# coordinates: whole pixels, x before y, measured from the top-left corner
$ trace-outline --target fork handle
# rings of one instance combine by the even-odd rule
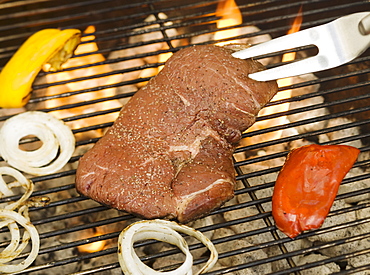
[[[359,29],[361,33],[361,34],[365,35],[369,35],[370,33],[370,15],[368,15],[362,19],[359,24]]]

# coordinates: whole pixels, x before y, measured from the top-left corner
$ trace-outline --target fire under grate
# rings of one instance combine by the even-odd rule
[[[47,196],[51,201],[46,207],[30,208],[30,217],[40,234],[41,244],[38,258],[28,269],[15,274],[122,274],[117,258],[117,238],[122,229],[139,219],[126,213],[110,209],[77,194],[74,185],[74,177],[79,158],[101,137],[114,120],[123,104],[159,70],[171,53],[194,44],[212,44],[237,40],[246,43],[254,44],[286,34],[302,8],[302,29],[325,23],[349,13],[370,10],[369,1],[323,1],[285,1],[279,0],[257,1],[236,1],[243,20],[235,26],[218,26],[223,15],[216,11],[219,1],[105,1],[101,0],[87,1],[12,1],[0,0],[0,67],[2,67],[29,35],[44,28],[77,28],[85,32],[81,47],[73,58],[76,62],[61,73],[40,73],[33,86],[33,96],[25,108],[13,110],[0,109],[1,123],[14,114],[32,110],[46,111],[64,120],[72,129],[77,141],[74,155],[62,171],[44,176],[30,177],[35,184],[34,196]],[[370,274],[370,117],[370,56],[368,51],[345,66],[315,74],[292,78],[290,83],[280,89],[279,95],[289,91],[290,97],[273,100],[257,119],[256,126],[244,134],[241,142],[234,155],[238,184],[235,198],[208,216],[189,224],[211,238],[219,253],[219,262],[210,274]],[[304,233],[292,241],[275,228],[271,212],[271,196],[275,180],[289,150],[309,143],[353,145],[361,150],[360,157],[343,182],[331,211],[322,228]],[[182,263],[182,255],[178,249],[153,241],[145,241],[136,245],[137,252],[146,263],[160,270],[170,270]],[[197,268],[207,261],[206,249],[198,242],[191,240],[190,248],[194,256],[194,263]],[[280,63],[281,57],[286,51],[261,57],[261,61],[269,68]],[[315,52],[314,47],[302,47],[296,51],[296,58],[302,58]],[[9,241],[4,237],[7,232],[1,230],[1,247],[5,247]],[[19,196],[2,198],[0,202],[12,201]],[[27,257],[27,251],[18,257]],[[1,167],[6,164],[1,158]]]

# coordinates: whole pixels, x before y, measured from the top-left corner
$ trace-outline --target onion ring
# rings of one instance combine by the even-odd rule
[[[0,130],[0,154],[10,165],[24,172],[34,175],[44,175],[56,172],[62,168],[68,161],[74,152],[75,146],[75,139],[73,134],[69,127],[62,121],[56,118],[50,114],[38,111],[31,111],[19,114],[6,120],[3,126]],[[42,146],[34,151],[24,151],[19,148],[19,143],[21,139],[28,135],[33,135],[39,138],[42,142]]]
[[[185,240],[178,232],[187,234],[201,241],[211,252],[210,257],[205,266],[195,274],[200,274],[209,270],[214,266],[218,258],[218,254],[212,242],[204,235],[200,232],[190,227],[170,221],[155,219],[157,220],[146,220],[134,223],[125,228],[120,234],[118,240],[118,256],[120,265],[123,272],[128,275],[136,275],[140,274],[151,275],[157,275],[161,274],[166,275],[191,275],[192,273],[193,258]],[[138,241],[146,239],[153,239],[175,245],[185,254],[186,258],[182,265],[173,271],[165,272],[160,272],[153,269],[143,263],[137,255],[134,249],[134,243]]]
[[[31,180],[29,180],[18,171],[10,167],[0,167],[0,197],[14,195],[14,192],[10,189],[17,187],[23,187],[25,192],[20,199],[15,202],[9,203],[4,209],[0,209],[0,228],[7,226],[12,237],[10,243],[0,253],[0,272],[11,273],[20,271],[29,266],[35,259],[38,253],[40,244],[39,235],[34,225],[30,221],[28,210],[29,204],[27,201],[32,193],[34,185]],[[7,264],[10,262],[23,252],[29,242],[32,238],[32,248],[30,253],[26,259],[17,264]],[[7,175],[12,177],[16,180],[7,184],[3,179],[3,175]],[[18,224],[22,225],[25,229],[21,240],[20,230]],[[18,208],[18,212],[14,211]]]
[[[9,245],[0,253],[0,272],[9,273],[17,272],[22,270],[26,268],[33,263],[36,258],[37,257],[40,245],[40,240],[38,232],[33,224],[26,218],[20,214],[14,211],[5,209],[0,209],[0,228],[6,226],[9,228],[11,236],[11,241]],[[27,245],[31,238],[32,244],[31,251],[27,257],[24,260],[17,264],[6,264],[16,258],[24,249]],[[17,224],[19,224],[24,227],[25,231],[23,235],[22,241],[20,243],[20,231]]]
[[[4,208],[10,210],[14,210],[20,207],[30,196],[32,194],[34,185],[33,185],[32,181],[23,176],[20,172],[10,167],[0,167],[0,199],[4,195],[9,196],[14,195],[13,190],[12,192],[11,188],[18,187],[22,186],[25,190],[25,192],[19,200],[15,202],[9,204]],[[16,181],[8,183],[8,184],[4,181],[3,176],[3,175],[7,175],[11,176],[16,179]]]

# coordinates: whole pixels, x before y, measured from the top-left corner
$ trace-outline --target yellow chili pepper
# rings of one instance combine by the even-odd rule
[[[46,63],[50,64],[50,70],[60,70],[62,64],[68,60],[72,55],[77,46],[80,42],[81,32],[77,29],[67,29],[63,30],[55,29],[44,29],[34,34],[27,39],[4,67],[0,74],[0,107],[5,108],[16,108],[23,107],[30,99],[32,89],[32,85],[38,73]]]

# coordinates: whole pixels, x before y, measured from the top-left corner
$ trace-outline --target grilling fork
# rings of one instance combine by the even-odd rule
[[[321,25],[283,36],[234,53],[233,57],[244,59],[259,56],[266,54],[308,45],[315,45],[319,50],[317,55],[305,59],[251,74],[250,73],[249,77],[258,81],[268,81],[320,71],[336,67],[346,63],[361,55],[370,45],[370,12],[360,12],[338,18],[326,24]]]

